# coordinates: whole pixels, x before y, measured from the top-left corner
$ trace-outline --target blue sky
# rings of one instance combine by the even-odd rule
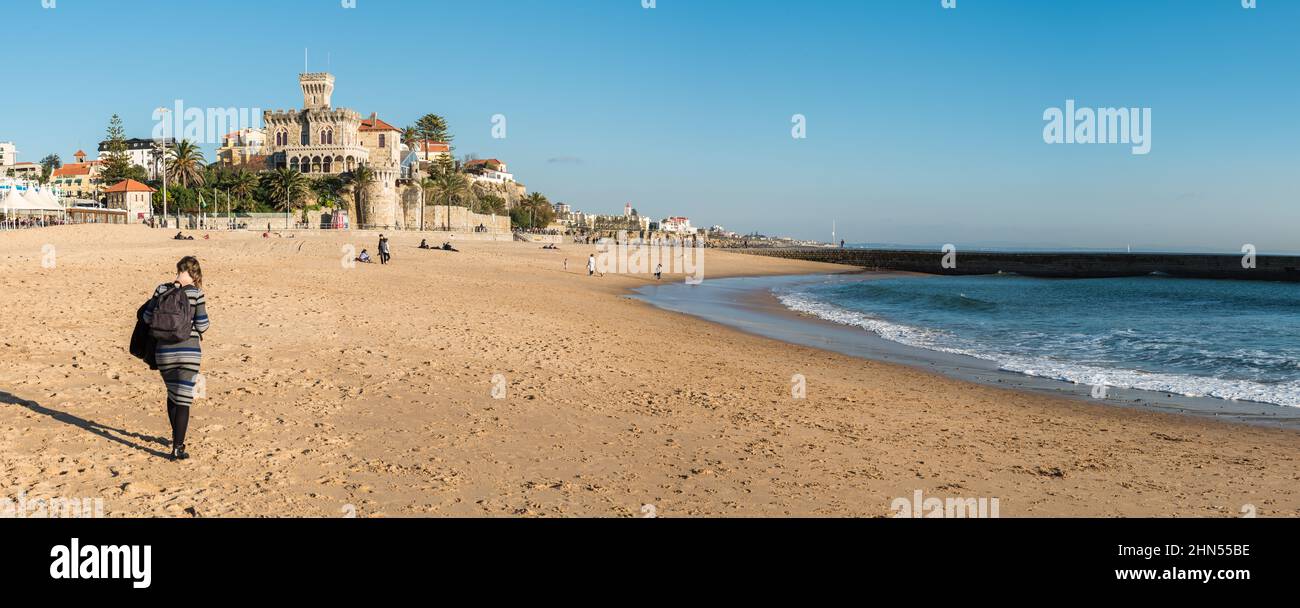
[[[60,0],[49,10],[38,0],[0,0],[0,18],[7,39],[6,90],[0,97],[0,141],[16,141],[23,161],[95,147],[114,111],[122,115],[131,136],[149,136],[152,109],[181,99],[189,107],[293,108],[301,104],[296,82],[307,47],[311,70],[336,74],[335,103],[404,126],[426,112],[448,116],[459,153],[501,158],[532,189],[592,212],[618,212],[626,201],[653,217],[688,214],[695,223],[829,240],[832,220],[850,242],[1239,250],[1247,242],[1264,251],[1300,251],[1300,1],[1262,0],[1248,11],[1236,0],[959,0],[956,9],[943,9],[939,0],[661,0],[650,10],[638,0],[497,0],[491,3],[435,0],[359,0],[348,10],[337,0],[125,0]],[[1063,106],[1067,98],[1089,107],[1151,107],[1152,152],[1134,156],[1126,145],[1046,145],[1042,138],[1044,109]],[[791,138],[791,116],[807,116],[808,138]],[[507,139],[491,138],[492,115],[506,115]]]

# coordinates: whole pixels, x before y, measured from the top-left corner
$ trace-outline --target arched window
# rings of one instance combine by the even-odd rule
[[[299,160],[296,156],[290,161],[289,166],[290,170],[295,171],[299,171],[300,167],[299,166]]]
[[[323,164],[323,173],[331,173],[332,171],[333,159],[330,157],[325,157]]]

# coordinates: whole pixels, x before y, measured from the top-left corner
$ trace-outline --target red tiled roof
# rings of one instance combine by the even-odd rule
[[[420,152],[438,153],[449,152],[450,148],[448,143],[423,140],[418,142],[417,143],[416,150]]]
[[[372,118],[368,119],[362,119],[360,127],[360,131],[388,131],[401,132],[401,130],[372,115]]]
[[[142,183],[131,179],[126,179],[104,190],[104,193],[129,192],[155,192],[156,190]]]
[[[89,175],[92,169],[100,161],[90,161],[83,163],[68,163],[53,172],[52,177],[68,177],[82,175]]]
[[[465,166],[476,166],[481,164],[484,165],[491,163],[499,166],[505,164],[497,159],[493,158],[491,159],[477,159],[469,161]]]

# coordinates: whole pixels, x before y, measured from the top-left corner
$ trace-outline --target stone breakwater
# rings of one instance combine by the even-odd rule
[[[1282,256],[1260,255],[1248,260],[1245,255],[1222,254],[1108,253],[1016,253],[969,251],[958,251],[950,255],[941,251],[890,250],[822,248],[751,248],[730,250],[749,254],[856,266],[871,270],[901,271],[943,275],[971,275],[1013,273],[1027,276],[1061,278],[1094,278],[1140,276],[1158,274],[1189,278],[1281,281],[1300,282],[1300,256]]]

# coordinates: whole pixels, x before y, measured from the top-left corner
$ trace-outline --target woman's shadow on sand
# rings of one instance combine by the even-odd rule
[[[165,447],[169,445],[168,441],[164,438],[135,433],[105,425],[79,417],[75,415],[45,407],[33,401],[25,400],[5,391],[0,391],[0,404],[22,406],[36,413],[47,416],[55,420],[81,428],[104,438],[136,449],[158,457],[168,458],[171,454],[128,440],[133,439],[161,445]]]

